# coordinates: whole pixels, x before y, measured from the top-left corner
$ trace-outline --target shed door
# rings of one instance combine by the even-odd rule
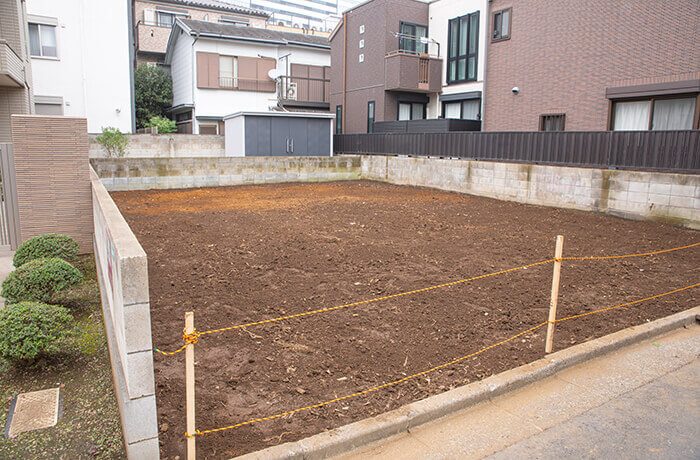
[[[328,156],[330,151],[330,121],[327,119],[319,119],[311,118],[307,120],[308,146],[306,154],[312,156]]]
[[[271,155],[271,121],[269,117],[260,117],[250,116],[245,118],[245,156],[267,156]]]
[[[269,117],[271,120],[271,128],[270,132],[271,144],[271,150],[270,155],[277,156],[287,156],[291,155],[291,151],[290,132],[291,132],[290,119],[282,117]]]
[[[304,118],[289,118],[291,134],[290,136],[291,142],[290,155],[297,156],[303,156],[308,155],[308,139],[309,135],[308,130],[308,119]]]

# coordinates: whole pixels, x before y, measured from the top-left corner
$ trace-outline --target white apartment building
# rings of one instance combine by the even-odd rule
[[[173,27],[166,51],[165,64],[170,66],[173,84],[173,106],[170,112],[181,133],[204,134],[223,134],[223,116],[238,112],[298,111],[328,111],[330,88],[330,46],[324,37],[234,25],[178,18]]]
[[[263,10],[271,14],[270,22],[274,24],[329,32],[337,25],[343,12],[359,4],[362,0],[243,0],[235,2],[251,8]]]
[[[429,38],[440,44],[440,56],[443,60],[442,89],[440,93],[431,95],[427,108],[427,118],[446,118],[472,120],[481,120],[483,111],[483,97],[486,60],[486,51],[488,39],[488,0],[438,0],[429,4],[429,15],[428,34]]]
[[[98,133],[105,127],[115,127],[124,132],[133,132],[134,118],[130,49],[130,1],[100,0],[27,0],[26,5],[29,35],[29,45],[33,78],[34,106],[36,114],[74,116],[87,118],[89,133]]]

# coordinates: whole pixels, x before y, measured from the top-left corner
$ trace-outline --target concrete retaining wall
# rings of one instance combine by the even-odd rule
[[[141,134],[128,135],[129,141],[125,157],[130,158],[174,158],[197,157],[216,157],[225,155],[224,136],[209,135],[165,134],[159,135]],[[97,135],[90,135],[90,158],[106,158],[106,153],[102,146],[95,140]]]
[[[145,159],[130,158],[114,159],[91,159],[91,163],[106,188],[110,191],[204,187],[283,182],[295,182],[344,180],[359,179],[362,167],[360,156],[342,156],[338,157],[236,157]]]
[[[397,184],[423,186],[524,203],[600,212],[640,220],[660,220],[700,230],[700,175],[695,175],[550,166],[448,159],[420,158],[385,156],[362,156],[362,177]]]
[[[130,459],[159,459],[158,429],[156,408],[147,265],[146,254],[94,171],[90,169],[94,223],[94,247],[105,323],[115,388],[121,419],[127,454]]]

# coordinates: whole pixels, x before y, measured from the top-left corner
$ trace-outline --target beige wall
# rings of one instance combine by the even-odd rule
[[[20,231],[20,242],[45,233],[62,233],[71,236],[79,243],[81,252],[93,252],[93,226],[88,151],[87,121],[82,118],[28,115],[13,115],[11,118]]]
[[[148,52],[165,53],[171,29],[167,27],[162,27],[145,23],[144,9],[156,9],[160,6],[183,11],[189,15],[189,19],[205,20],[217,23],[222,16],[229,16],[247,18],[250,22],[250,26],[260,28],[265,28],[266,18],[255,16],[249,16],[244,14],[213,9],[195,8],[171,4],[160,4],[156,2],[152,2],[136,1],[134,7],[134,24],[137,30],[137,51],[144,52]]]

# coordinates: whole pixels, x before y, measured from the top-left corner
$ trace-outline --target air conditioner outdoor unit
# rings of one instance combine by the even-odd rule
[[[287,99],[292,100],[297,100],[297,83],[295,82],[291,82],[293,83],[290,83],[287,89]]]

